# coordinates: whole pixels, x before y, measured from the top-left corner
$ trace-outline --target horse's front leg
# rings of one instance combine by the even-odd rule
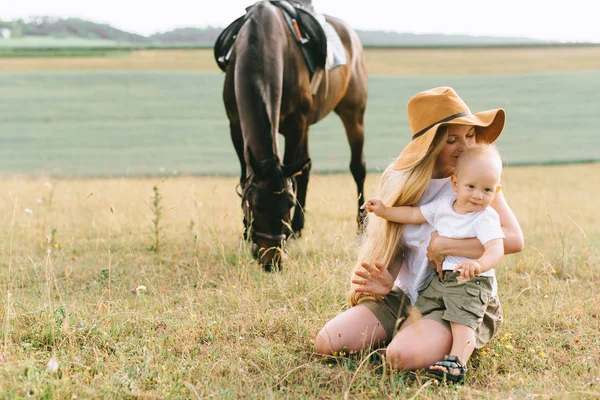
[[[284,165],[290,165],[305,160],[309,158],[308,140],[308,125],[305,116],[298,116],[295,118],[288,117],[283,127],[283,132],[286,138],[285,143]],[[306,201],[307,188],[310,176],[311,162],[302,169],[301,173],[295,176],[295,182],[296,204],[293,217],[291,223],[291,227],[294,235],[299,238],[305,223]]]
[[[244,142],[242,134],[241,126],[239,121],[235,122],[230,122],[230,130],[231,138],[239,160],[241,169],[239,189],[238,192],[241,193],[243,189],[243,184],[246,178],[246,164],[244,156]],[[244,227],[244,231],[243,236],[245,240],[249,240],[248,236],[249,222],[244,215],[243,221]]]

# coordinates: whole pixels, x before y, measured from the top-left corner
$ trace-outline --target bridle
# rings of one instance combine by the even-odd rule
[[[236,192],[240,197],[242,201],[242,209],[245,203],[248,201],[248,197],[256,190],[269,190],[260,187],[252,180],[255,174],[251,174],[241,183],[236,186]],[[273,234],[267,233],[254,230],[251,225],[251,234],[253,240],[258,237],[280,243],[288,237],[284,234],[275,235]],[[275,195],[281,195],[293,188],[292,179],[286,178],[289,184],[280,190],[271,193]],[[241,193],[237,190],[241,187]]]

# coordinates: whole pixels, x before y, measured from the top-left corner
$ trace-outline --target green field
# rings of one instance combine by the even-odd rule
[[[239,166],[229,138],[228,125],[221,99],[223,74],[183,72],[87,72],[7,72],[0,74],[0,120],[2,144],[0,151],[0,171],[4,173],[46,174],[65,176],[192,174],[238,174]],[[369,98],[366,122],[366,156],[368,168],[372,171],[383,168],[393,159],[407,142],[409,137],[405,106],[410,96],[419,91],[439,85],[452,85],[475,112],[496,107],[505,107],[508,116],[505,131],[497,143],[505,160],[511,164],[576,162],[600,159],[600,115],[597,111],[600,103],[600,71],[430,77],[392,77],[374,76],[369,79]],[[310,146],[314,171],[325,172],[347,171],[349,152],[342,126],[337,116],[333,115],[311,128]]]

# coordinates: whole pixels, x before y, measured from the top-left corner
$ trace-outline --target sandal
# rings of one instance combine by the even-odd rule
[[[430,377],[434,378],[442,382],[447,381],[451,383],[462,383],[464,379],[467,369],[460,361],[457,356],[451,355],[446,355],[442,361],[438,361],[433,365],[443,367],[446,371],[436,369],[426,368],[426,375]]]

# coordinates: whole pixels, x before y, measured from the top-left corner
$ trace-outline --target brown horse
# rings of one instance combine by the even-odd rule
[[[367,78],[361,43],[356,32],[339,19],[326,16],[326,20],[335,28],[345,48],[347,64],[326,71],[317,89],[311,91],[311,74],[294,33],[289,27],[282,10],[270,1],[261,1],[248,8],[243,24],[237,34],[226,69],[223,98],[230,125],[231,137],[241,165],[242,206],[244,213],[245,237],[251,237],[255,256],[266,271],[281,268],[281,253],[285,239],[294,233],[298,238],[303,230],[307,188],[311,165],[309,156],[308,137],[309,126],[321,120],[332,111],[336,112],[343,122],[351,152],[350,169],[357,186],[358,197],[357,204],[359,227],[362,220],[360,205],[364,198],[363,190],[366,173],[363,150],[364,138],[364,118],[367,96]],[[282,164],[279,157],[278,132],[285,136],[285,148]],[[302,1],[300,5],[304,10],[313,10],[310,1]]]

